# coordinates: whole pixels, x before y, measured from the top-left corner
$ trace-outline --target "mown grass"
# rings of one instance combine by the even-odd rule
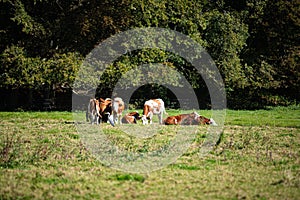
[[[244,110],[239,111],[227,110],[226,115],[225,127],[219,143],[206,157],[199,156],[199,149],[206,138],[206,126],[199,127],[199,131],[195,132],[195,140],[187,151],[175,162],[159,170],[145,174],[138,174],[122,172],[105,166],[92,155],[83,145],[74,125],[72,114],[68,112],[0,112],[0,199],[298,199],[300,195],[300,108],[278,108],[267,110],[248,111]],[[150,151],[163,145],[174,136],[173,127],[168,127],[152,138],[137,138],[119,133],[118,128],[106,125],[106,133],[115,144],[129,151],[137,152]],[[204,110],[199,112],[208,118],[211,112]],[[179,112],[175,110],[168,110],[169,116]]]

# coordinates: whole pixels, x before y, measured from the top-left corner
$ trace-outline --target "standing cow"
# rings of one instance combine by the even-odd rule
[[[90,99],[88,106],[88,108],[86,112],[86,120],[91,122],[91,124],[97,123],[98,125],[99,121],[100,116],[101,118],[100,112],[99,101],[97,99],[93,98],[94,99]]]
[[[112,114],[112,99],[110,98],[102,99],[104,98],[99,98],[99,108],[100,106],[99,112],[101,117],[98,119],[101,120],[102,122],[106,122],[108,121],[108,117]]]
[[[112,109],[113,119],[114,123],[117,123],[122,124],[122,119],[121,121],[122,113],[124,110],[125,106],[123,101],[122,98],[118,97],[117,97],[113,99],[112,105]]]
[[[159,124],[163,124],[163,113],[167,114],[165,110],[165,108],[164,103],[162,99],[153,99],[146,101],[144,105],[142,119],[144,125],[147,124],[148,124],[148,118],[150,122],[151,125],[152,123],[153,114],[154,115],[158,115],[159,123]]]

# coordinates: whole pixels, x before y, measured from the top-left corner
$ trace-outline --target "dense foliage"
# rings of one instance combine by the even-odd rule
[[[116,0],[93,1],[79,0],[62,1],[34,0],[0,0],[1,19],[0,30],[0,88],[6,91],[30,89],[35,90],[51,90],[53,95],[59,89],[70,89],[83,58],[100,42],[117,33],[136,27],[160,27],[175,30],[187,35],[196,41],[206,49],[212,57],[220,71],[225,83],[229,106],[233,108],[251,108],[267,105],[285,105],[300,101],[300,67],[299,63],[300,49],[300,17],[300,2],[283,0],[243,0],[239,1],[219,0],[215,1],[177,0],[172,1]],[[111,84],[101,84],[100,91],[111,91],[122,74],[140,64],[153,63],[163,63],[167,61],[167,65],[175,68],[183,74],[196,90],[205,90],[206,86],[199,75],[195,75],[192,65],[176,55],[158,50],[146,49],[126,54],[116,61],[110,69],[105,71],[105,80],[109,79]],[[173,85],[178,85],[179,80],[174,79]]]

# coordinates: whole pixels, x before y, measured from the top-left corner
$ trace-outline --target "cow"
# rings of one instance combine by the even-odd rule
[[[167,112],[166,114],[164,103],[162,99],[152,99],[147,101],[146,101],[144,105],[143,110],[142,120],[144,125],[147,124],[149,119],[151,125],[152,123],[153,114],[154,115],[158,115],[159,123],[159,124],[163,124],[163,114],[164,112],[167,116]]]
[[[99,110],[100,112],[99,101],[97,99],[94,98],[90,99],[86,113],[86,119],[87,123],[89,120],[91,123],[92,124],[97,123],[97,124],[99,123],[99,119],[101,116]]]
[[[138,112],[132,112],[128,113],[123,117],[121,121],[123,122],[121,123],[128,124],[137,124],[137,120],[140,120],[141,118]]]
[[[201,125],[199,124],[208,125],[217,125],[215,121],[212,118],[210,119],[200,115],[198,113],[194,112],[193,113],[187,114],[182,114],[175,116],[170,116],[165,119],[164,122],[165,125]]]
[[[123,101],[122,98],[118,97],[117,97],[113,99],[112,106],[112,110],[114,124],[115,123],[119,122],[119,124],[122,124],[122,119],[121,121],[122,113],[124,110],[125,106]]]
[[[108,112],[111,116],[112,112],[112,99],[110,98],[102,99],[104,98],[99,98],[99,112],[100,116],[99,121],[101,120],[103,122],[107,122],[108,120],[108,116],[109,118]]]

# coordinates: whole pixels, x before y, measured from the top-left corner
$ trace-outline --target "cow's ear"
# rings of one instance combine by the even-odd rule
[[[104,99],[100,98],[98,99],[102,102],[106,101]]]

